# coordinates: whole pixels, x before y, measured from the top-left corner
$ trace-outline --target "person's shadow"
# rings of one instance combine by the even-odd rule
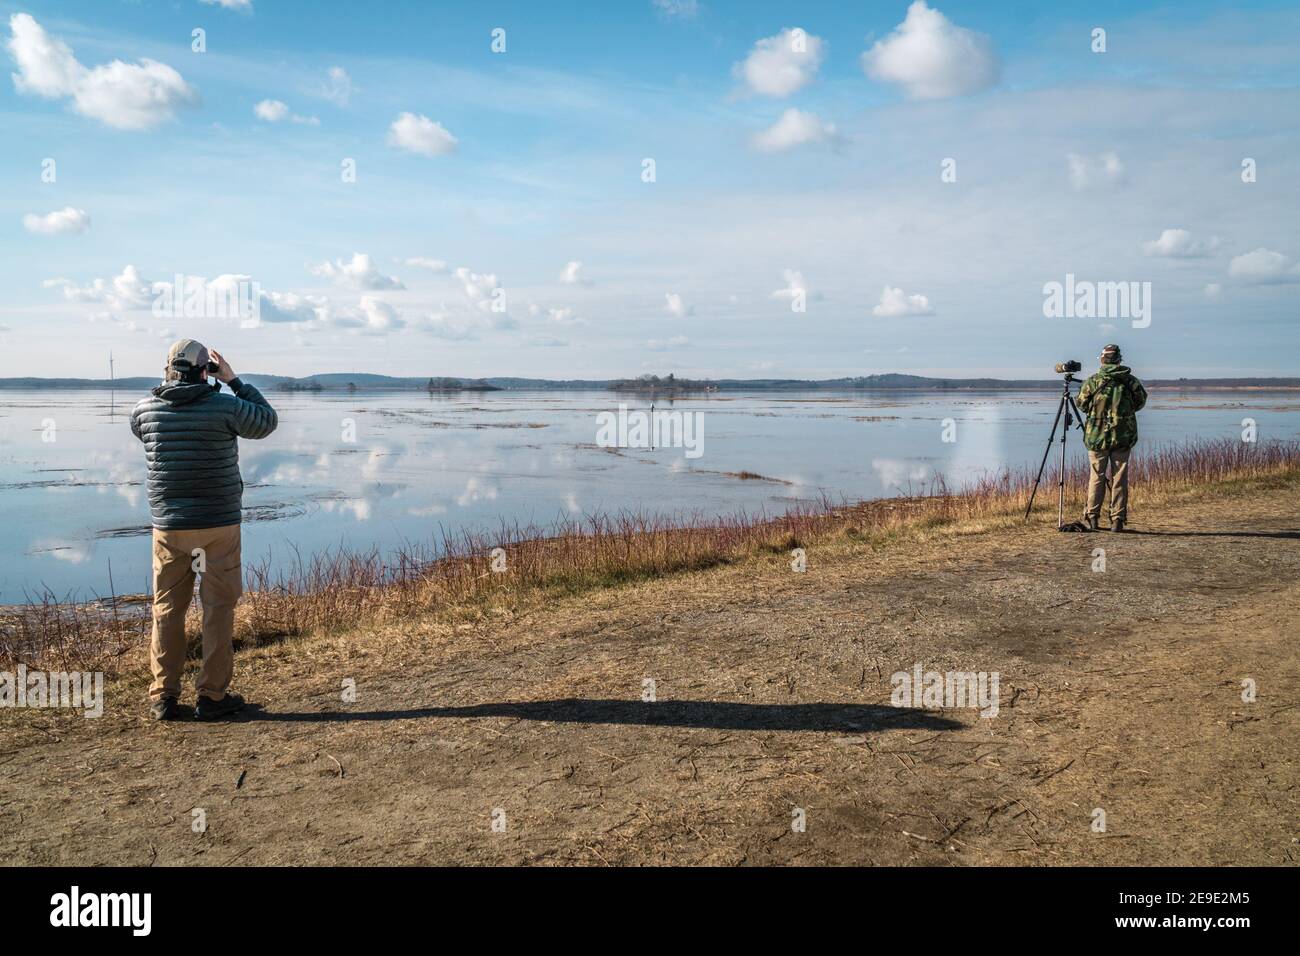
[[[571,698],[530,702],[502,702],[473,705],[373,711],[268,712],[259,704],[250,704],[233,719],[238,722],[255,721],[317,723],[447,718],[502,718],[563,723],[658,726],[724,730],[771,730],[836,732],[848,734],[899,728],[935,730],[962,729],[963,723],[923,710],[868,704],[811,703],[807,704],[775,704],[674,700],[651,702],[628,700]]]

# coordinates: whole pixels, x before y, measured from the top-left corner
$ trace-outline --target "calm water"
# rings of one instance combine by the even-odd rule
[[[597,446],[599,412],[648,408],[648,402],[604,392],[502,392],[445,396],[387,393],[314,396],[271,392],[268,397],[280,413],[280,429],[266,441],[240,441],[245,483],[245,561],[287,562],[295,548],[304,555],[339,546],[391,549],[405,541],[430,543],[440,528],[491,530],[503,522],[545,525],[564,515],[631,509],[671,514],[779,511],[827,493],[837,500],[886,496],[921,486],[939,472],[955,483],[1004,466],[1038,465],[1055,410],[1056,393],[729,393],[656,405],[703,415],[702,456],[688,459],[683,448],[606,450]],[[117,594],[149,590],[149,522],[143,451],[127,424],[136,395],[90,391],[2,391],[0,395],[0,603],[19,603],[44,590],[87,598],[110,593],[110,565]],[[1294,393],[1184,392],[1155,394],[1139,421],[1144,444],[1200,437],[1240,437],[1243,417],[1257,421],[1260,439],[1300,439],[1300,396]],[[955,442],[942,441],[947,418],[955,420]],[[741,480],[726,473],[754,472],[773,481]]]

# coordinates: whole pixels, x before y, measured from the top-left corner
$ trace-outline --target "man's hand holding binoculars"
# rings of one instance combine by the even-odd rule
[[[220,353],[215,350],[209,350],[211,362],[209,364],[209,371],[219,382],[227,384],[236,377],[234,372],[228,361]]]

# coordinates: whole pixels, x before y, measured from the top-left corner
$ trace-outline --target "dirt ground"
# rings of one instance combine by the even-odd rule
[[[102,719],[48,711],[9,711],[0,718],[0,859],[12,864],[242,865],[247,864],[1292,864],[1300,860],[1300,523],[1294,485],[1248,497],[1203,499],[1143,512],[1132,535],[1060,535],[1044,524],[942,533],[876,551],[865,545],[809,549],[807,573],[794,573],[786,555],[557,601],[490,625],[437,628],[417,620],[387,632],[298,641],[240,654],[236,688],[261,705],[223,726],[148,721],[141,679],[111,681]],[[971,708],[901,709],[890,705],[891,673],[923,668],[999,673],[1000,711],[987,719]],[[357,701],[344,704],[340,687],[355,679]],[[1093,571],[1096,547],[1105,548],[1105,571]],[[1258,697],[1242,700],[1248,678]]]

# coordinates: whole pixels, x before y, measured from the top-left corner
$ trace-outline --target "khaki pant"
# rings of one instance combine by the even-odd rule
[[[166,696],[179,697],[186,654],[185,618],[192,596],[196,574],[200,575],[200,601],[202,609],[202,663],[197,682],[198,696],[220,701],[225,695],[233,674],[233,635],[235,607],[242,593],[241,529],[239,524],[219,528],[153,531],[153,628],[150,652],[152,676],[150,697],[155,700]]]
[[[1090,474],[1087,497],[1087,505],[1084,515],[1086,520],[1099,518],[1105,493],[1107,466],[1110,467],[1112,491],[1110,513],[1111,522],[1118,520],[1127,521],[1128,487],[1127,467],[1130,449],[1116,449],[1108,452],[1089,451]]]

